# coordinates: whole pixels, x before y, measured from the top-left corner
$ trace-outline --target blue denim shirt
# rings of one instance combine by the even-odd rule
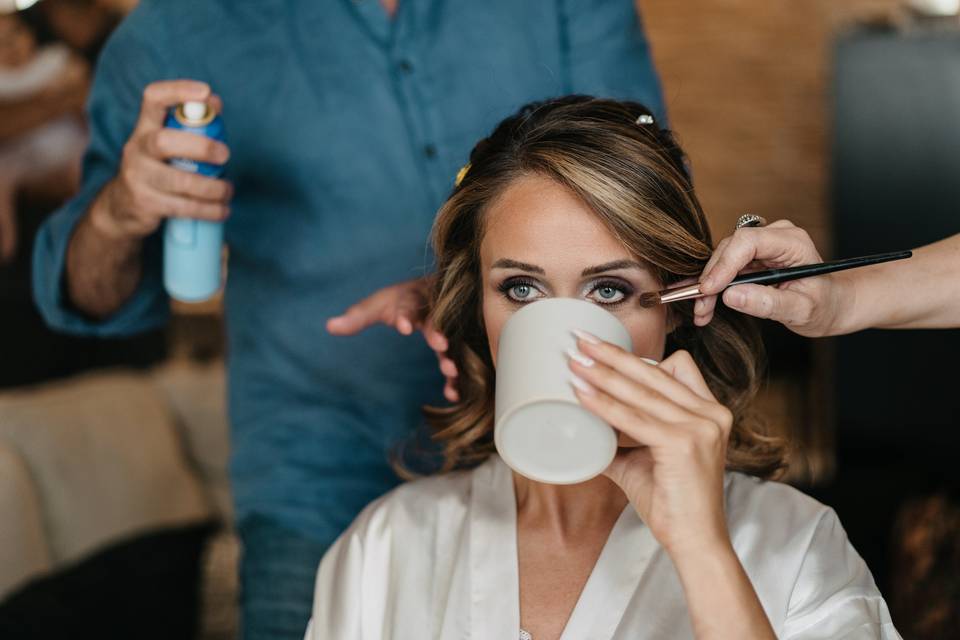
[[[34,296],[48,324],[60,330],[101,336],[133,334],[163,324],[168,314],[168,300],[161,286],[159,236],[147,240],[143,279],[132,299],[107,322],[94,322],[73,312],[62,296],[65,252],[74,224],[118,168],[123,146],[136,121],[143,87],[154,80],[183,78],[207,81],[224,100],[224,118],[232,154],[225,176],[237,186],[225,232],[231,253],[225,299],[229,362],[229,409],[232,427],[232,478],[238,518],[257,512],[329,543],[365,504],[396,483],[386,456],[389,448],[421,423],[421,405],[441,402],[442,377],[420,334],[406,338],[382,326],[350,338],[328,336],[324,321],[380,287],[423,275],[432,263],[427,236],[434,216],[474,143],[525,102],[563,94],[584,93],[642,101],[663,116],[660,88],[632,0],[402,0],[392,21],[376,0],[144,0],[112,36],[100,59],[88,110],[92,136],[80,193],[46,222],[37,238],[34,259]]]

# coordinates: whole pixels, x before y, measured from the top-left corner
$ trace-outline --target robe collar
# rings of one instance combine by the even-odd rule
[[[509,467],[496,454],[473,472],[470,517],[471,637],[484,640],[513,640],[519,637],[519,576],[517,550],[517,525],[516,500],[512,474]],[[608,640],[612,638],[651,560],[660,546],[629,503],[616,522],[565,628],[560,640]]]

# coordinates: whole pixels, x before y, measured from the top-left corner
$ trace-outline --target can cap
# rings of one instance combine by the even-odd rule
[[[195,101],[190,101],[183,104],[183,112],[187,119],[194,121],[200,121],[206,118],[208,111],[207,103]]]

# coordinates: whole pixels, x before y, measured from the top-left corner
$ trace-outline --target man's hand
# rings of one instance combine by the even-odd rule
[[[152,83],[145,88],[138,123],[124,147],[117,175],[106,185],[77,225],[67,249],[67,290],[70,301],[78,309],[95,318],[107,318],[118,310],[133,294],[140,280],[142,240],[156,230],[165,217],[182,217],[218,221],[224,220],[229,212],[228,206],[233,190],[230,183],[173,168],[165,163],[170,158],[181,157],[214,164],[226,163],[230,152],[223,143],[190,133],[164,128],[164,122],[169,107],[188,101],[205,101],[219,111],[220,101],[205,83],[183,80]]]
[[[449,346],[447,338],[435,329],[427,316],[427,294],[430,284],[430,278],[426,277],[393,285],[380,290],[353,305],[341,315],[327,320],[327,329],[331,334],[341,336],[354,335],[371,326],[380,323],[394,328],[403,335],[410,335],[416,330],[420,330],[430,347],[436,353],[440,370],[446,378],[444,395],[451,403],[460,400],[456,387],[457,369],[455,363],[445,354]]]
[[[164,128],[164,121],[169,107],[188,101],[206,102],[220,112],[221,102],[206,83],[185,80],[154,82],[145,88],[139,119],[133,132],[124,147],[122,159],[117,175],[105,188],[90,211],[91,222],[103,235],[120,240],[139,240],[155,231],[165,217],[184,217],[222,222],[228,216],[233,187],[225,181],[191,173],[169,166],[167,160],[180,157],[213,164],[223,164],[229,159],[229,150],[225,144],[195,134]]]

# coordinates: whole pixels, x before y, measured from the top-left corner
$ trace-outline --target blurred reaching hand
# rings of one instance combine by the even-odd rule
[[[341,336],[354,335],[375,324],[383,324],[394,328],[403,335],[410,335],[417,330],[421,331],[427,343],[437,356],[439,367],[446,379],[444,395],[448,401],[455,402],[460,399],[455,385],[458,372],[455,363],[446,354],[449,344],[445,336],[435,329],[429,319],[427,309],[428,293],[431,282],[429,277],[404,282],[381,289],[353,305],[342,314],[327,321],[327,331],[334,335]]]

